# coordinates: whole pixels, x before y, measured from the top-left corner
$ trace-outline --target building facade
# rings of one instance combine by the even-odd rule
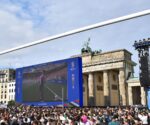
[[[147,102],[146,97],[147,99],[146,94],[146,92],[144,87],[141,87],[141,85],[139,79],[140,78],[129,78],[131,79],[127,80],[128,88],[127,92],[128,90],[128,101],[129,105],[136,105],[140,104],[141,105],[145,105],[143,106],[147,105]]]
[[[132,55],[128,50],[122,49],[123,50],[118,50],[102,53],[84,53],[81,55],[76,55],[82,57],[82,61],[83,81],[83,99],[84,106],[108,106],[129,105],[146,105],[146,93],[144,88],[140,86],[140,83],[138,78],[134,78],[133,73],[134,75],[134,67],[136,63],[132,61],[131,57]],[[12,69],[6,69],[4,70],[0,70],[0,101],[7,104],[9,100],[14,100],[15,98],[15,80],[14,82],[15,75],[15,71]]]
[[[118,50],[102,53],[93,54],[91,53],[85,53],[81,55],[82,59],[83,81],[83,90],[84,106],[113,106],[124,105],[141,104],[146,105],[146,101],[145,92],[144,88],[142,88],[141,89],[139,80],[137,80],[138,84],[135,84],[133,80],[130,79],[133,79],[134,70],[133,69],[136,64],[137,63],[133,62],[131,58],[132,54],[128,51],[124,49],[120,50]],[[132,96],[136,94],[132,94],[134,90],[133,86],[138,86],[138,87],[140,91],[140,98],[138,102],[133,103],[134,97]]]
[[[3,103],[8,104],[8,101],[16,99],[15,98],[15,70],[11,69],[1,69],[0,72],[0,102]]]

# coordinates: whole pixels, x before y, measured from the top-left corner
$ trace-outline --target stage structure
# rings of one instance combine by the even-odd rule
[[[143,86],[147,92],[147,103],[149,110],[150,108],[150,67],[149,52],[150,42],[150,38],[141,40],[137,41],[139,42],[135,41],[134,45],[133,45],[138,52],[139,62],[140,67],[139,65],[140,72],[139,70],[140,73],[139,74],[141,86]]]
[[[150,86],[150,65],[149,54],[150,38],[146,39],[148,40],[144,39],[143,38],[143,42],[141,39],[139,42],[135,41],[134,45],[133,45],[138,52],[139,61],[140,75],[139,73],[141,86]]]
[[[28,104],[26,105],[46,106],[55,106],[59,105],[66,106],[78,106],[82,107],[83,105],[83,100],[82,79],[82,62],[81,58],[77,57],[79,58],[72,58],[58,61],[40,64],[16,69],[16,101],[19,103]]]

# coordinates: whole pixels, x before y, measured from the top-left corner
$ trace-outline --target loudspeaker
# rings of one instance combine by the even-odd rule
[[[141,56],[139,61],[140,67],[139,65],[140,72],[139,77],[140,75],[140,80],[141,86],[150,86],[150,79],[149,72],[150,74],[149,70],[150,72],[149,60],[149,56]]]

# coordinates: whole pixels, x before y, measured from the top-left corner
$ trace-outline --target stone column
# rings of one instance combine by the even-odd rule
[[[146,94],[144,88],[145,87],[141,87],[141,104],[145,106],[146,104]]]
[[[132,87],[130,86],[128,86],[128,93],[129,105],[133,105],[133,98],[132,91]]]
[[[126,85],[125,81],[126,77],[125,79],[125,73],[124,69],[120,69],[119,72],[119,84],[120,98],[120,105],[126,105],[126,94],[125,83]]]
[[[89,103],[88,101],[89,105],[90,106],[94,106],[94,84],[93,73],[89,73],[88,82],[89,96]]]
[[[104,93],[104,104],[105,106],[109,106],[110,104],[109,90],[109,84],[108,71],[104,71],[103,74],[103,79]]]
[[[84,101],[84,106],[88,106],[88,100],[87,102],[88,98],[88,89],[87,91],[88,85],[88,79],[86,78],[89,78],[85,75],[83,76],[84,82],[84,86],[83,84],[84,88],[83,101],[84,99],[83,103]]]

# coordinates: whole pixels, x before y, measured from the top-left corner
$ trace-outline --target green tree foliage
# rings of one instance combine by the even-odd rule
[[[8,106],[14,106],[16,104],[14,100],[10,100],[8,103]]]

